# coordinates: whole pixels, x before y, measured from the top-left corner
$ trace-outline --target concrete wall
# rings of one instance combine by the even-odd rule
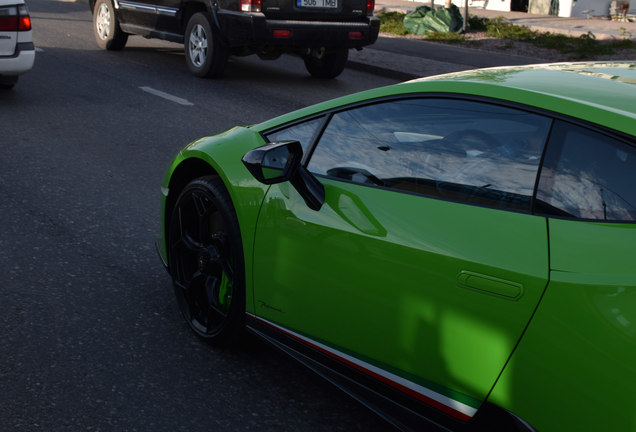
[[[469,7],[484,8],[489,10],[504,11],[510,11],[510,6],[511,0],[468,0]],[[452,3],[459,7],[462,11],[465,4],[465,0],[452,0]],[[413,0],[413,1],[427,5],[431,5],[431,0]],[[445,4],[445,0],[435,0],[434,2],[436,6],[442,6]],[[564,0],[567,1],[571,0]]]
[[[486,3],[486,9],[490,10],[503,11],[510,11],[511,5],[510,7],[511,0],[488,0]],[[470,2],[469,5],[470,7]]]
[[[570,15],[564,15],[562,16],[585,17],[587,16],[581,12],[588,10],[594,11],[589,14],[591,16],[600,16],[605,17],[609,15],[609,11],[611,0],[577,0],[575,4],[572,6]]]
[[[612,0],[558,0],[559,9],[558,16],[563,17],[608,17],[610,6]],[[502,11],[507,12],[511,10],[511,0],[468,0],[469,7],[484,8],[488,10]],[[529,13],[547,14],[549,11],[550,0],[529,0]],[[631,0],[629,14],[636,14],[636,0]],[[465,6],[465,0],[452,0],[452,3],[461,8]],[[431,0],[413,0],[427,5],[431,5]],[[435,0],[435,5],[442,6],[445,4],[445,0]],[[584,11],[593,11],[587,14],[581,13]]]

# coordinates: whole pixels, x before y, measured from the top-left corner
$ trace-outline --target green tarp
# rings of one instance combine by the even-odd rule
[[[405,29],[412,33],[419,35],[425,35],[432,32],[440,32],[444,33],[453,32],[458,32],[462,30],[463,23],[463,19],[458,7],[453,4],[449,9],[441,8],[432,9],[428,6],[419,6],[412,12],[406,15],[403,22]]]

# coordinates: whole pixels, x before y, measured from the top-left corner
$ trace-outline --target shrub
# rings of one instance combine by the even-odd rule
[[[380,31],[382,32],[394,34],[399,35],[405,35],[409,33],[404,27],[403,22],[405,14],[398,12],[381,12],[376,16],[381,20]]]

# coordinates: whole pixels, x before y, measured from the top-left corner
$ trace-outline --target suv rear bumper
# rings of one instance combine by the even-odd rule
[[[35,48],[32,42],[26,43],[18,43],[16,51],[12,56],[0,56],[0,75],[10,76],[22,74],[32,69],[34,64],[35,54]]]
[[[328,48],[359,48],[374,43],[379,35],[380,20],[375,17],[367,17],[366,21],[356,22],[282,20],[267,19],[262,13],[251,13],[224,11],[219,11],[218,16],[230,47],[246,46],[253,47],[276,47],[284,49],[311,48],[323,47]],[[289,31],[289,35],[284,37],[274,37],[274,31]]]

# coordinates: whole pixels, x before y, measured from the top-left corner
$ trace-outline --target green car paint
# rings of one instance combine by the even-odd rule
[[[636,226],[632,224],[609,224],[550,219],[551,257],[550,284],[533,320],[491,396],[491,400],[532,421],[537,430],[565,430],[564,416],[567,412],[567,430],[636,431],[636,401],[635,394],[636,370]]]
[[[266,144],[262,137],[249,128],[237,127],[216,136],[202,139],[192,143],[179,153],[173,161],[163,181],[162,194],[162,223],[163,229],[157,242],[157,248],[163,262],[167,263],[167,248],[166,241],[167,219],[170,215],[170,211],[165,211],[169,205],[168,196],[176,200],[180,191],[175,187],[175,183],[179,184],[181,188],[190,180],[197,177],[209,175],[217,175],[221,177],[233,201],[239,224],[242,233],[253,232],[255,228],[259,209],[267,188],[250,176],[242,164],[235,164],[237,156],[239,161],[243,154],[253,148]],[[252,256],[252,236],[244,234],[242,238],[244,253],[246,257]],[[206,165],[208,170],[202,171],[197,170],[192,174],[192,160],[203,161]],[[250,281],[252,277],[252,260],[245,258],[246,281]],[[246,293],[246,310],[251,312],[252,298],[252,290],[248,289]],[[177,181],[177,179],[189,179],[182,181]]]
[[[624,95],[633,92],[633,84],[636,80],[636,62],[616,62],[612,63],[573,63],[520,67],[503,67],[461,72],[414,80],[391,86],[374,89],[335,99],[289,113],[254,126],[261,130],[266,130],[290,121],[294,121],[319,112],[362,101],[421,92],[461,94],[489,97],[536,107],[578,118],[632,135],[636,134],[635,116],[632,100]]]
[[[372,358],[393,369],[438,384],[445,396],[457,393],[468,396],[476,407],[485,399],[523,331],[547,284],[547,232],[545,218],[436,200],[424,200],[417,196],[385,191],[324,179],[327,200],[319,212],[311,211],[287,183],[271,187],[262,208],[254,242],[254,292],[257,315],[335,347],[343,347],[363,358]],[[468,289],[457,282],[466,271],[523,285],[523,294],[516,300],[491,291]]]
[[[186,181],[193,160],[203,161],[207,169],[195,173],[220,176],[232,198],[242,234],[246,273],[246,312],[365,368],[387,374],[388,379],[414,388],[445,412],[467,421],[486,400],[523,418],[540,431],[585,430],[636,431],[636,262],[636,227],[630,223],[602,223],[553,218],[437,200],[320,178],[326,189],[326,201],[320,211],[310,211],[289,182],[267,187],[254,179],[239,161],[245,153],[266,143],[260,133],[340,107],[409,94],[468,95],[525,105],[618,131],[632,138],[636,135],[636,63],[574,64],[488,69],[422,79],[347,96],[296,111],[248,128],[238,128],[193,143],[176,156],[163,182],[162,220],[164,228],[172,201]],[[167,263],[165,227],[157,242],[161,258]]]

